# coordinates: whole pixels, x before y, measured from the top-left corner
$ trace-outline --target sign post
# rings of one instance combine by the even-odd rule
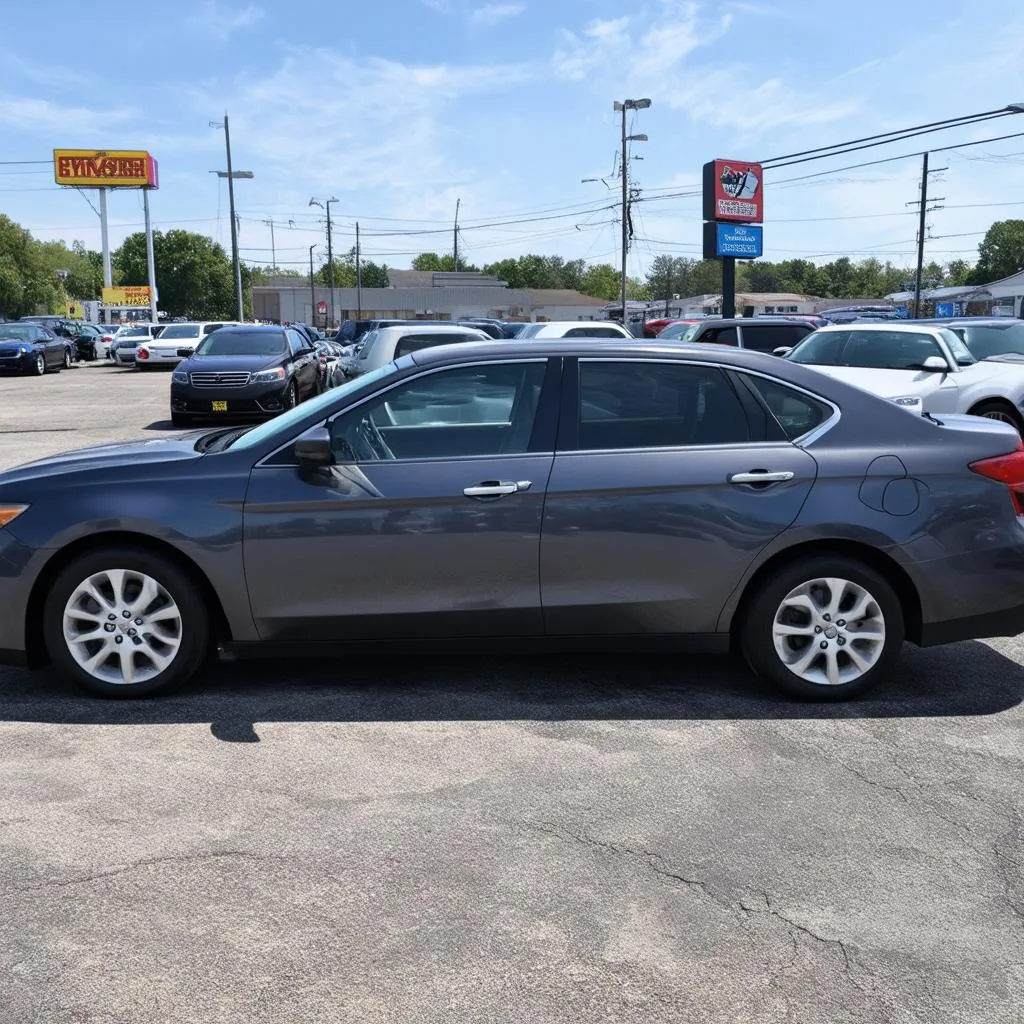
[[[54,149],[54,180],[59,186],[98,189],[103,257],[103,286],[105,292],[112,288],[112,278],[107,209],[108,189],[141,188],[143,192],[146,226],[149,303],[153,322],[157,321],[155,273],[152,233],[149,214],[148,191],[159,187],[158,163],[147,151]]]
[[[763,229],[759,225],[763,220],[763,170],[758,163],[717,159],[705,163],[703,174],[704,258],[722,260],[722,317],[735,317],[735,263],[737,258],[750,259],[761,257],[763,250]]]

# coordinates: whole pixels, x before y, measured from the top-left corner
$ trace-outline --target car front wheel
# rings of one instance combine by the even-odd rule
[[[899,599],[888,581],[873,568],[850,558],[811,557],[785,565],[761,583],[751,600],[740,628],[743,651],[752,670],[790,695],[804,699],[830,701],[847,699],[865,694],[885,676],[896,661],[905,636],[904,617]]]
[[[127,547],[110,547],[82,555],[62,570],[51,587],[44,606],[44,634],[47,651],[56,667],[83,687],[101,696],[118,697],[147,696],[189,679],[198,668],[206,654],[208,638],[208,612],[199,591],[188,575],[167,559],[144,550]]]
[[[31,375],[40,376],[46,374],[46,363],[45,356],[41,353],[37,353],[30,365],[28,371]]]

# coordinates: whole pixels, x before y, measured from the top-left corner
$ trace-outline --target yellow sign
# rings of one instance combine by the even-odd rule
[[[55,180],[57,184],[79,187],[141,187],[158,188],[158,169],[156,160],[146,151],[55,150],[54,155]]]
[[[68,319],[84,319],[84,310],[83,306],[80,302],[72,301],[65,302],[65,314]]]
[[[150,306],[150,288],[146,286],[128,286],[124,287],[102,288],[102,302],[104,306],[109,307],[131,308],[146,307]]]

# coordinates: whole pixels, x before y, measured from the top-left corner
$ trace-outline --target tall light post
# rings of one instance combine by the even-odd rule
[[[315,243],[309,247],[309,269],[310,279],[311,301],[311,323],[315,325],[316,321],[315,284],[313,262]]]
[[[627,135],[627,111],[645,109],[651,107],[651,100],[647,98],[614,101],[613,110],[621,113],[621,148],[620,152],[622,195],[621,283],[622,324],[628,329],[627,318],[627,264],[629,241],[629,199],[628,166],[629,162],[628,141],[648,141],[647,135]]]
[[[238,242],[238,229],[235,208],[233,182],[236,178],[252,179],[254,176],[252,171],[234,171],[232,167],[229,122],[228,114],[225,113],[223,122],[209,122],[210,128],[223,128],[225,137],[227,170],[212,172],[228,180],[229,203],[229,212],[231,223],[231,236],[233,271],[234,275],[237,307],[237,318],[239,322],[244,322],[244,308]]]
[[[319,207],[326,210],[328,261],[328,284],[330,293],[329,302],[331,327],[335,324],[333,255],[332,242],[332,225],[330,211],[330,205],[339,201],[335,196],[330,198],[322,200],[312,197],[307,205]]]

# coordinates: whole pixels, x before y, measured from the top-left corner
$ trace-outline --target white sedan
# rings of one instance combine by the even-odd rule
[[[994,419],[1011,424],[1024,435],[1024,360],[1018,355],[1009,354],[977,359],[961,338],[949,328],[919,323],[891,323],[836,325],[818,329],[785,354],[786,358],[913,409],[929,413],[965,413]]]

